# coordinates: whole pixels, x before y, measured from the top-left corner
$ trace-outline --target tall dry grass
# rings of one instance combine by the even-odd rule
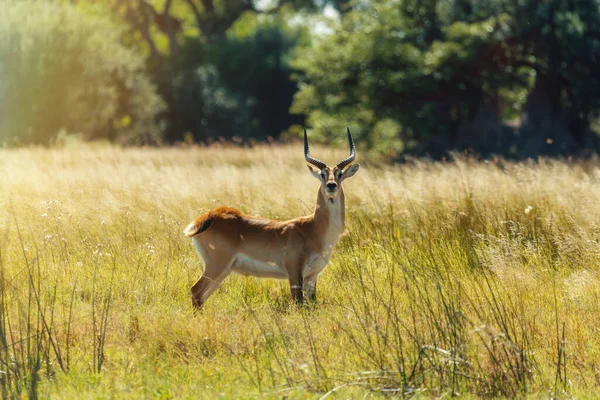
[[[0,386],[3,397],[114,397],[123,398],[291,397],[295,398],[464,395],[493,397],[593,395],[600,387],[600,281],[600,170],[597,164],[542,160],[538,163],[478,163],[464,160],[449,164],[423,162],[393,167],[366,161],[357,175],[344,183],[347,195],[347,232],[319,280],[318,304],[300,309],[289,302],[288,282],[231,276],[209,300],[201,314],[193,315],[188,288],[201,275],[201,262],[181,229],[199,213],[220,205],[236,206],[246,213],[284,220],[313,211],[318,184],[303,165],[301,145],[247,148],[220,147],[175,149],[85,148],[0,150]],[[346,156],[347,149],[314,148],[314,155],[332,163]]]

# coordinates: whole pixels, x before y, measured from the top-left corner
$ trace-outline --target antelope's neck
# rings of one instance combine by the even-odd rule
[[[322,194],[320,188],[318,193],[317,204],[314,215],[315,236],[321,240],[323,253],[330,253],[344,231],[345,223],[345,196],[342,188],[340,186],[340,195],[332,202]]]

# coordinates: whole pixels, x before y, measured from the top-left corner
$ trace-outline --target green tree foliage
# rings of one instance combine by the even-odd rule
[[[288,112],[298,85],[290,79],[292,71],[289,61],[291,54],[301,37],[302,30],[287,28],[280,18],[248,15],[234,25],[226,37],[213,45],[209,54],[209,59],[217,67],[228,90],[243,96],[255,119],[258,130],[254,135],[260,137],[270,136],[277,137],[293,123],[302,122],[303,118],[294,117]]]
[[[600,108],[600,82],[597,74],[600,39],[600,2],[593,0],[572,1],[564,0],[541,1],[529,0],[425,0],[355,1],[331,35],[318,38],[316,45],[299,51],[294,66],[303,72],[299,79],[300,90],[296,95],[293,107],[295,112],[308,114],[308,121],[323,137],[337,137],[347,123],[365,137],[360,141],[372,148],[403,150],[441,155],[447,150],[471,147],[480,152],[502,152],[517,155],[570,152],[585,146],[594,146],[595,135],[591,135],[588,127]],[[520,114],[523,122],[520,132],[505,126],[503,119]]]
[[[441,28],[442,23],[436,17],[436,1],[416,2],[385,1],[365,4],[345,14],[340,27],[330,36],[322,38],[317,45],[300,53],[294,65],[305,72],[294,105],[294,111],[309,113],[309,123],[326,136],[340,134],[344,125],[349,124],[360,134],[364,135],[361,142],[372,148],[398,150],[430,143],[435,139],[452,137],[462,122],[480,102],[486,91],[494,91],[500,66],[491,62],[484,68],[474,68],[473,61],[481,58],[483,43],[502,41],[505,34],[502,21],[483,21],[466,27],[459,25]],[[481,85],[482,77],[494,77],[486,87]]]
[[[168,107],[165,113],[165,136],[168,141],[178,141],[190,132],[198,141],[218,137],[264,138],[270,136],[276,137],[293,123],[301,122],[303,118],[290,114],[289,109],[297,84],[290,79],[291,69],[288,62],[289,55],[296,44],[302,30],[289,28],[286,21],[295,10],[309,12],[317,9],[313,0],[284,0],[261,3],[261,8],[251,0],[170,0],[160,1],[126,0],[122,1],[110,0],[108,5],[129,27],[128,40],[146,48],[148,52],[148,64],[160,93]]]
[[[7,143],[51,143],[60,132],[79,133],[88,138],[106,138],[127,143],[154,142],[160,140],[160,131],[154,117],[163,109],[163,103],[144,72],[145,66],[143,57],[121,44],[121,29],[108,19],[84,13],[67,3],[1,0],[0,51],[0,141]]]
[[[106,137],[112,140],[149,142],[161,136],[171,143],[191,134],[200,141],[218,137],[265,138],[286,131],[300,133],[305,120],[323,140],[342,140],[345,127],[350,126],[361,145],[394,156],[404,152],[442,156],[449,150],[471,148],[477,152],[524,156],[571,153],[599,147],[597,137],[590,129],[600,110],[600,57],[600,0],[105,0],[18,1],[0,0],[1,16],[8,16],[0,27],[0,133],[4,141],[17,136],[22,142],[51,142],[59,131],[83,133],[87,138]],[[336,10],[340,18],[331,20],[320,15],[327,6]],[[111,21],[94,15],[110,13]]]
[[[290,115],[289,110],[297,85],[289,78],[292,71],[287,60],[299,37],[299,32],[281,27],[276,18],[249,13],[237,22],[226,35],[205,46],[194,39],[181,48],[182,59],[174,84],[175,103],[174,107],[183,118],[173,120],[172,131],[177,138],[182,132],[191,131],[196,139],[203,140],[213,137],[230,138],[234,137],[263,139],[269,136],[277,137],[293,123],[303,121],[299,117]]]
[[[556,151],[569,152],[581,146],[597,147],[596,136],[590,133],[589,127],[593,118],[597,118],[600,107],[600,78],[598,74],[600,63],[600,2],[596,0],[537,2],[528,0],[515,7],[515,38],[518,42],[517,50],[524,50],[518,53],[517,65],[521,63],[529,65],[537,75],[535,86],[530,95],[526,109],[527,114],[524,135],[534,139],[540,132],[553,140],[553,146]]]

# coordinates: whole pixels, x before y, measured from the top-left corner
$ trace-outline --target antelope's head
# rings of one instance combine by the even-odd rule
[[[306,161],[310,164],[308,167],[311,172],[321,183],[320,191],[324,198],[328,199],[333,203],[342,192],[342,181],[353,176],[358,170],[361,165],[357,164],[349,165],[356,159],[356,152],[352,137],[348,127],[347,129],[348,139],[350,150],[350,155],[333,167],[329,167],[323,162],[310,156],[306,128],[304,131],[304,153]]]

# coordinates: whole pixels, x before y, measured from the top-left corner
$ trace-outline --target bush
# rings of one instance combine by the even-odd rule
[[[18,1],[0,0],[0,12],[3,16],[0,31],[0,140],[6,144],[53,143],[59,133],[78,133],[87,139],[104,138],[121,142],[157,142],[160,138],[160,131],[155,119],[164,106],[153,85],[144,73],[144,57],[121,44],[122,29],[108,19],[84,13],[75,7],[65,3],[50,3],[32,0]]]

